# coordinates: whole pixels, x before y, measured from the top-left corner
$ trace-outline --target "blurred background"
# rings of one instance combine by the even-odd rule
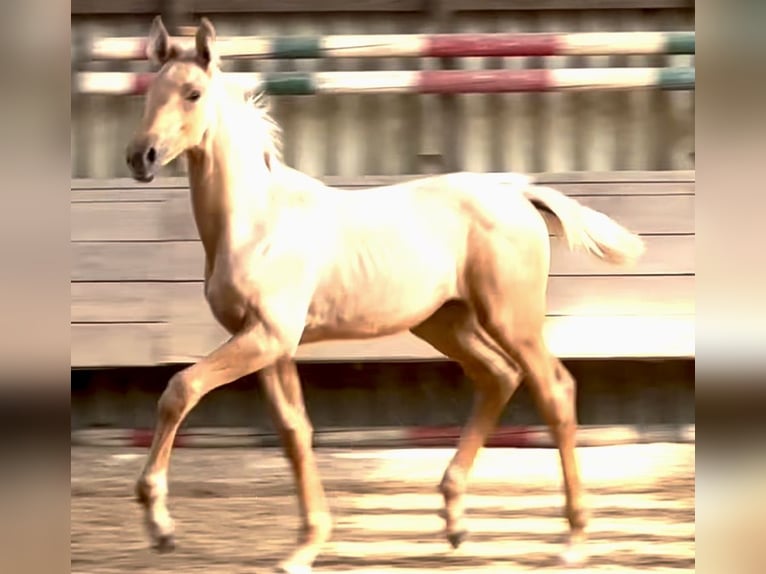
[[[694,99],[692,91],[628,90],[613,91],[600,89],[581,92],[467,94],[449,95],[387,94],[319,94],[311,97],[282,95],[274,99],[275,115],[284,130],[286,163],[313,176],[342,176],[401,175],[458,170],[542,172],[650,170],[687,170],[693,168],[694,134]],[[154,15],[162,13],[172,35],[193,31],[198,16],[211,17],[219,37],[269,37],[459,33],[549,33],[562,35],[587,32],[694,32],[694,1],[658,0],[599,2],[552,1],[544,2],[448,1],[308,2],[187,2],[181,0],[86,2],[72,1],[72,44],[74,73],[117,72],[139,73],[151,70],[149,63],[98,51],[98,41],[107,38],[145,38]],[[652,48],[651,41],[639,41],[636,53],[624,53],[616,39],[605,36],[602,54],[516,57],[397,57],[380,50],[377,57],[336,57],[280,58],[276,55],[230,59],[223,66],[230,72],[291,72],[370,71],[607,68],[673,68],[694,66],[694,54]],[[141,97],[118,93],[119,87],[107,87],[111,94],[79,89],[75,80],[72,108],[72,176],[76,178],[112,178],[128,176],[121,153],[142,111]],[[167,174],[182,174],[184,167],[180,161]]]

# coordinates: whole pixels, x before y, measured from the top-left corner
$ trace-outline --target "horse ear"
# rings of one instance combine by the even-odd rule
[[[147,58],[156,65],[162,66],[170,59],[171,55],[170,37],[167,30],[163,24],[161,16],[156,16],[153,20],[147,44],[146,51]]]
[[[215,61],[215,54],[214,45],[216,37],[216,33],[212,24],[208,18],[203,17],[197,30],[195,38],[196,54],[197,61],[202,68],[207,70],[211,64]]]

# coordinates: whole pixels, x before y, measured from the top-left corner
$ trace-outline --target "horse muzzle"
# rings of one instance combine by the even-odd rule
[[[160,165],[160,153],[155,143],[154,138],[142,138],[131,143],[128,147],[126,153],[126,162],[133,178],[137,181],[144,183],[151,182],[154,178],[157,167]]]

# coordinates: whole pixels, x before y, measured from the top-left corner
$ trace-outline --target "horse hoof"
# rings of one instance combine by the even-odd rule
[[[577,546],[570,546],[563,551],[560,556],[563,565],[570,567],[580,567],[584,565],[586,561],[586,557],[582,548],[576,545]]]
[[[466,530],[460,530],[460,531],[448,533],[447,538],[453,549],[457,549],[465,540],[468,534]]]
[[[170,535],[163,535],[158,537],[155,545],[155,549],[160,553],[169,553],[175,550],[175,542],[174,537],[171,533]]]
[[[312,570],[311,566],[305,565],[295,565],[283,564],[276,567],[273,574],[311,574]]]

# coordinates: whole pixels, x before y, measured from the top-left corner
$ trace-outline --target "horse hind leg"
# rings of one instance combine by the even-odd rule
[[[414,334],[460,364],[466,375],[474,383],[475,389],[473,409],[462,431],[455,454],[446,469],[439,487],[445,502],[444,515],[446,536],[453,548],[457,548],[466,537],[464,497],[467,489],[467,480],[478,452],[484,445],[489,434],[495,427],[500,414],[520,382],[520,373],[517,367],[483,331],[472,312],[463,303],[455,302],[444,306],[427,320],[412,330]]]
[[[485,322],[487,331],[505,351],[519,363],[528,375],[528,384],[539,411],[549,428],[559,450],[562,468],[566,501],[565,514],[570,526],[569,542],[561,557],[568,565],[581,565],[585,559],[584,550],[588,512],[583,503],[581,481],[575,451],[577,421],[575,399],[575,381],[561,362],[550,354],[544,342],[542,331],[542,320],[531,314],[516,315],[514,320],[501,322],[502,313],[489,313],[484,316],[493,318]],[[525,309],[535,309],[531,306]]]
[[[582,563],[585,557],[583,550],[586,539],[585,530],[589,516],[582,500],[582,489],[579,470],[575,454],[577,421],[576,408],[576,384],[573,377],[559,359],[550,356],[549,360],[553,368],[553,377],[551,381],[551,389],[533,389],[538,408],[544,416],[558,447],[561,460],[566,498],[566,514],[570,527],[570,540],[567,548],[562,555],[565,562],[573,565]]]

